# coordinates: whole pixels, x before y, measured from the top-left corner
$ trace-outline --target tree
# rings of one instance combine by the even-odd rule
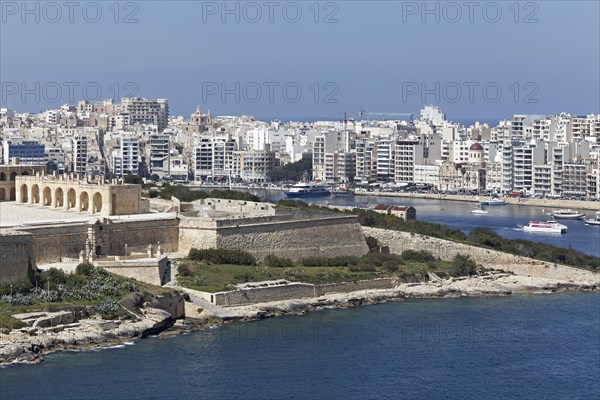
[[[129,184],[143,184],[143,180],[140,176],[134,175],[130,173],[123,178],[124,183]]]
[[[471,259],[470,256],[457,254],[453,260],[453,265],[458,275],[463,276],[468,275],[472,275],[477,273],[477,265],[474,260]]]

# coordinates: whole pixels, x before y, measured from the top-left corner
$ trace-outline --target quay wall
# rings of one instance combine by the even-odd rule
[[[565,200],[561,199],[544,199],[522,198],[502,197],[508,204],[517,205],[523,205],[547,208],[569,208],[579,210],[591,210],[596,211],[600,210],[600,202],[596,201]],[[410,193],[386,192],[358,192],[355,196],[382,196],[406,198],[417,198],[438,200],[459,201],[478,203],[483,200],[484,201],[489,200],[489,197],[481,196],[452,195],[448,194]]]
[[[400,254],[405,250],[426,250],[443,260],[450,261],[458,254],[470,256],[473,260],[487,268],[496,268],[511,272],[519,275],[595,284],[600,284],[600,274],[594,272],[558,264],[536,260],[531,258],[514,255],[498,251],[412,233],[396,231],[367,227],[362,227],[365,236],[374,236],[381,244],[389,247],[391,253]]]

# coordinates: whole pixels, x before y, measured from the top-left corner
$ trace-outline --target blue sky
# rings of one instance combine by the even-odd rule
[[[158,1],[120,2],[116,13],[115,2],[76,2],[70,23],[69,9],[60,2],[27,2],[30,12],[23,9],[22,2],[1,2],[0,77],[2,84],[1,104],[20,111],[35,112],[70,102],[69,86],[75,101],[83,97],[95,100],[99,88],[105,98],[133,93],[150,98],[169,98],[172,114],[190,115],[197,105],[216,114],[252,114],[261,117],[299,118],[324,117],[341,118],[344,112],[358,118],[358,111],[416,113],[425,102],[439,105],[451,119],[501,119],[516,113],[550,114],[563,111],[579,114],[600,112],[600,6],[598,1],[474,2],[470,10],[465,2],[424,2],[364,1],[230,2]]]

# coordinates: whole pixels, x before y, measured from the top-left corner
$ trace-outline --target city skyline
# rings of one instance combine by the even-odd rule
[[[517,113],[554,114],[568,109],[578,116],[600,110],[599,4],[595,2],[560,2],[478,3],[468,9],[463,3],[429,2],[427,7],[418,2],[375,2],[366,7],[359,2],[278,3],[273,11],[256,2],[229,2],[226,9],[218,2],[180,2],[178,8],[159,2],[101,4],[96,19],[90,7],[72,10],[50,8],[41,3],[32,3],[28,9],[15,2],[2,2],[1,69],[2,95],[1,106],[35,112],[84,98],[92,100],[130,95],[152,98],[171,98],[173,114],[189,115],[189,104],[197,104],[220,115],[248,114],[292,119],[297,118],[336,117],[358,113],[361,109],[374,112],[408,112],[430,102],[446,110],[455,119],[497,119]],[[164,24],[178,40],[169,40]],[[23,52],[26,47],[36,51]]]

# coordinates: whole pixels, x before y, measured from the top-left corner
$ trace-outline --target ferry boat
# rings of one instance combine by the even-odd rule
[[[527,232],[532,232],[555,233],[567,233],[567,226],[552,220],[548,221],[530,221],[528,225],[523,227],[523,230]]]
[[[331,193],[324,184],[316,182],[299,182],[291,187],[289,191],[284,192],[286,196],[291,198],[304,197],[329,196]]]
[[[550,214],[555,218],[562,219],[582,219],[586,215],[575,210],[569,209],[560,209],[562,210],[555,211]]]
[[[503,200],[496,197],[495,197],[493,198],[492,198],[488,201],[481,201],[480,203],[481,205],[496,206],[504,205],[508,204]]]
[[[600,211],[597,211],[596,213],[596,217],[593,219],[590,218],[586,219],[585,220],[585,224],[589,225],[593,225],[600,226]]]

